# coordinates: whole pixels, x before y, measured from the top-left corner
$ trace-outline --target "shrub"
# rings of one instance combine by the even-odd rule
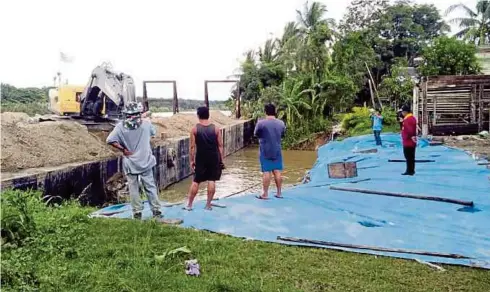
[[[50,114],[51,112],[49,109],[48,103],[46,102],[31,102],[27,103],[11,102],[3,102],[2,100],[1,107],[1,112],[23,112],[29,115],[29,116],[33,116],[37,114],[41,115]]]
[[[87,216],[91,209],[81,208],[77,201],[66,202],[60,205],[47,206],[39,192],[6,191],[1,193],[1,234],[2,254],[1,287],[6,289],[14,287],[18,291],[38,291],[40,283],[38,272],[35,268],[34,262],[42,262],[47,258],[55,258],[62,263],[70,259],[76,258],[83,245],[84,235],[91,221]]]
[[[352,112],[340,116],[342,129],[348,136],[354,136],[366,134],[371,133],[372,129],[369,109],[365,107],[353,107]],[[383,120],[384,130],[386,132],[391,131],[395,131],[396,127],[398,123],[396,117],[396,111],[386,106],[383,110],[382,114],[384,118]]]

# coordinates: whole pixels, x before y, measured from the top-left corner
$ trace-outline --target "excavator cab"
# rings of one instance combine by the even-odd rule
[[[56,88],[49,89],[49,109],[54,113],[62,116],[67,115],[77,115],[80,111],[80,98],[84,88],[83,86],[63,85]]]

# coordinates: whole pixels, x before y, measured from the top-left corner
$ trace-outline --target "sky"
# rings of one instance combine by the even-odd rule
[[[110,62],[115,70],[131,75],[135,81],[137,95],[142,95],[142,80],[177,80],[179,98],[204,99],[204,79],[225,79],[236,73],[245,51],[258,48],[266,40],[272,36],[280,36],[285,23],[296,19],[296,9],[301,9],[306,0],[159,0],[70,0],[5,0],[0,3],[1,14],[0,25],[3,42],[0,48],[0,81],[19,87],[38,86],[53,86],[53,77],[59,70],[70,84],[86,85],[92,70],[103,62]],[[351,0],[322,0],[328,10],[327,16],[339,21]],[[477,0],[415,0],[416,3],[432,3],[443,13],[450,4],[462,3],[472,8],[476,6]],[[226,100],[229,96],[231,84],[211,84],[209,90],[209,100]],[[163,85],[150,85],[148,92],[149,97],[172,97],[171,84]],[[70,64],[60,62],[60,51],[74,58]]]

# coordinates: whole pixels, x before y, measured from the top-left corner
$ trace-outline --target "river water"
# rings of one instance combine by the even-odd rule
[[[221,180],[217,182],[215,198],[233,194],[245,190],[242,194],[253,193],[258,193],[261,189],[261,176],[260,167],[258,159],[258,147],[248,147],[237,152],[225,158],[225,164],[226,168],[223,172]],[[316,159],[316,152],[312,151],[288,151],[283,151],[284,168],[283,177],[283,186],[292,185],[301,181],[306,171],[312,167]],[[175,184],[160,192],[160,196],[162,200],[172,202],[183,200],[187,197],[188,189],[192,181],[192,176]],[[202,184],[199,191],[199,196],[206,196],[206,184]],[[272,181],[270,189],[271,191],[275,190],[275,185]]]

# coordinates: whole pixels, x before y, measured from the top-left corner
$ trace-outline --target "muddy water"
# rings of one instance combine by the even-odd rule
[[[217,184],[215,197],[220,197],[236,193],[245,190],[242,194],[255,193],[261,191],[261,179],[260,166],[258,160],[258,148],[254,147],[249,147],[225,158],[225,163],[226,167],[220,180]],[[283,151],[284,166],[283,179],[284,186],[291,185],[301,181],[306,171],[312,167],[316,159],[316,151]],[[187,195],[188,189],[192,181],[191,177],[171,186],[165,190],[161,191],[160,196],[162,200],[171,202],[178,201],[185,199]],[[199,191],[199,196],[205,196],[206,192],[206,185],[202,184]],[[270,190],[275,190],[275,184],[272,182]]]

